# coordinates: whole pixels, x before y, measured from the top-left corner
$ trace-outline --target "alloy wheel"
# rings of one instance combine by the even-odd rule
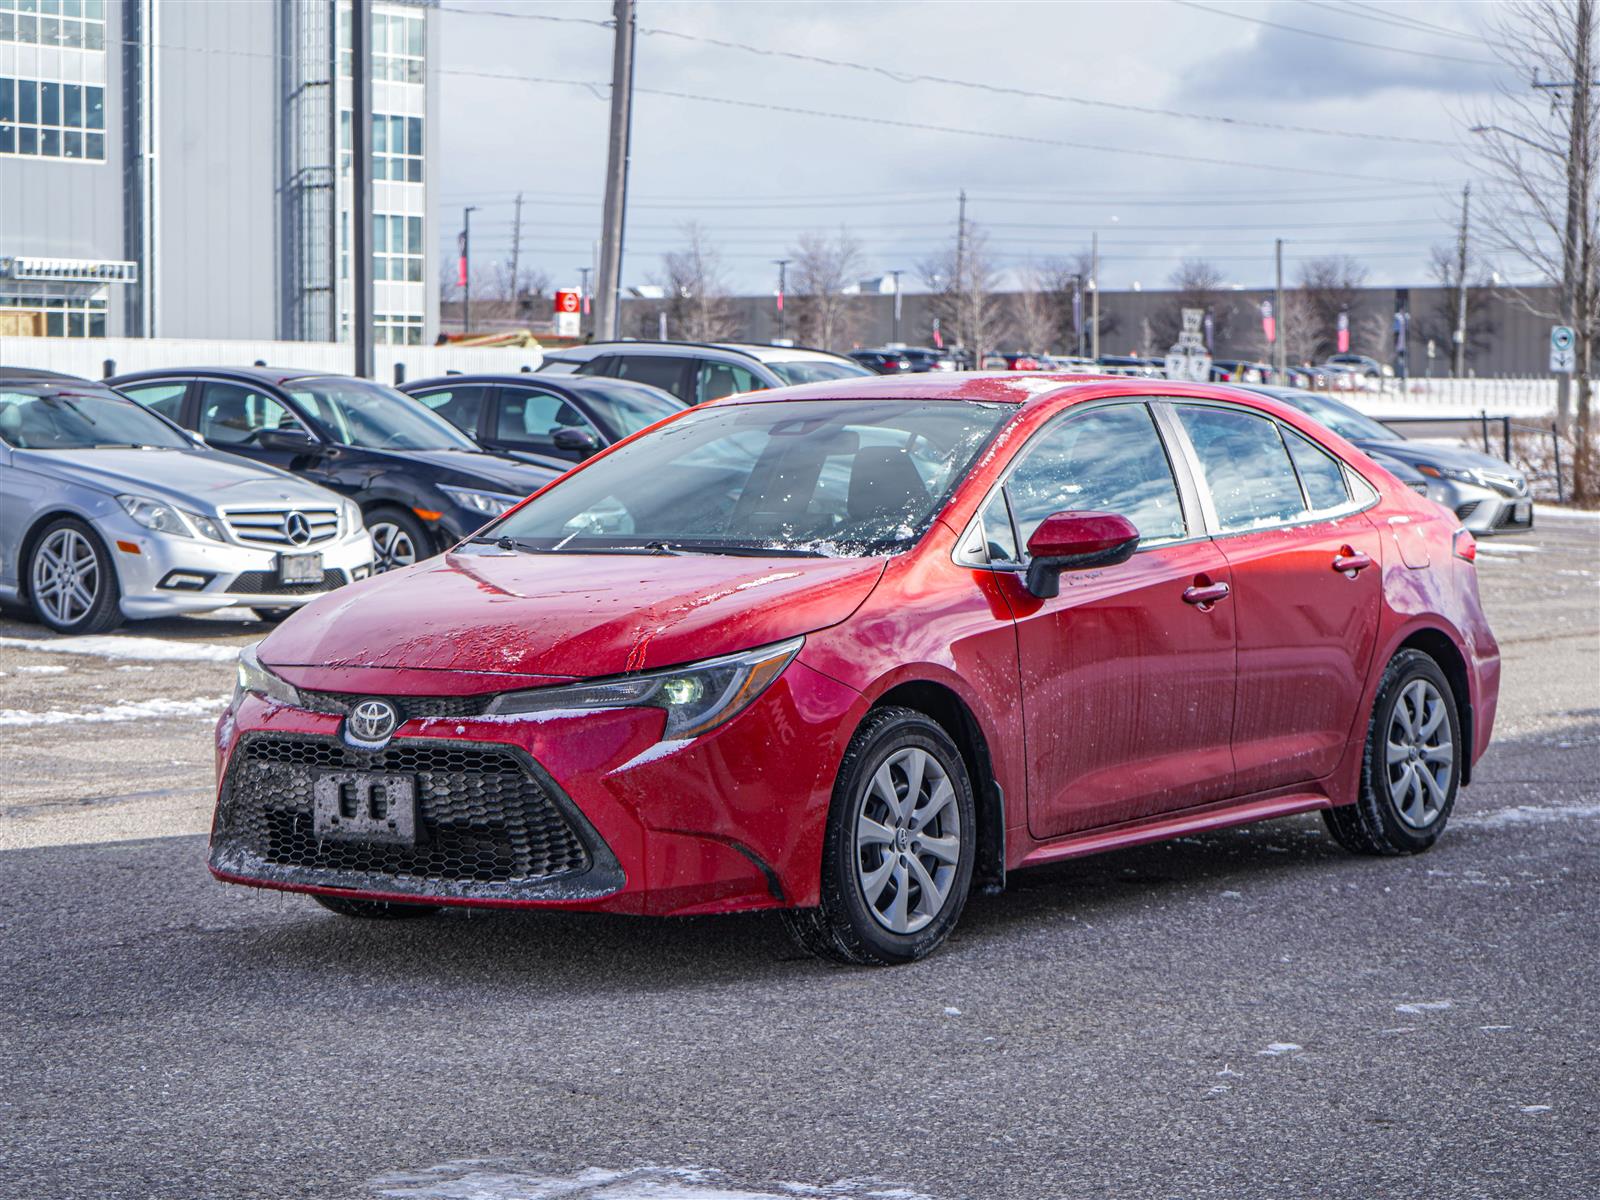
[[[933,755],[912,746],[890,756],[871,777],[858,800],[855,827],[857,881],[868,908],[881,925],[895,934],[912,934],[924,928],[939,915],[950,895],[962,853],[959,817],[954,788],[945,769]]]
[[[1455,767],[1455,749],[1451,741],[1451,729],[1444,697],[1428,679],[1414,679],[1403,687],[1392,714],[1385,746],[1389,795],[1402,822],[1415,829],[1425,829],[1438,819],[1448,796]]]
[[[375,573],[381,573],[414,564],[417,560],[417,549],[412,536],[397,524],[380,519],[369,527],[376,553]]]
[[[33,559],[30,582],[31,592],[37,604],[52,621],[61,626],[70,626],[82,620],[94,607],[102,585],[99,559],[89,539],[74,528],[59,528],[47,536],[37,549]]]

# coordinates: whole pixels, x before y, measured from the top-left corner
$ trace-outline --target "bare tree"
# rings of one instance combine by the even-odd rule
[[[801,235],[789,252],[794,267],[790,275],[796,329],[801,343],[828,349],[846,345],[852,340],[859,317],[859,296],[845,289],[858,281],[861,268],[861,247],[842,226],[835,237],[815,232]]]
[[[1337,328],[1340,314],[1347,314],[1350,321],[1351,349],[1378,350],[1383,327],[1362,321],[1357,309],[1368,274],[1367,268],[1348,255],[1333,255],[1303,262],[1299,274],[1299,290],[1312,331],[1312,356],[1321,357],[1337,352]]]
[[[670,337],[688,341],[727,341],[738,334],[740,325],[731,302],[719,254],[708,244],[704,232],[698,224],[691,222],[682,229],[686,244],[683,249],[666,253],[663,257],[664,278],[664,303]]]
[[[1088,285],[1093,275],[1093,254],[1086,248],[1068,256],[1048,260],[1042,270],[1042,276],[1054,302],[1059,330],[1058,343],[1077,353],[1080,328],[1084,353],[1088,353],[1092,340],[1091,324],[1093,317]],[[1119,327],[1119,317],[1114,313],[1102,307],[1099,318],[1101,340],[1104,344]],[[1074,296],[1077,300],[1076,320],[1074,310]],[[1102,258],[1100,264],[1102,271],[1106,261]]]
[[[1045,272],[1030,264],[1018,273],[1018,290],[1009,297],[1009,327],[1019,349],[1030,352],[1050,352],[1058,345],[1062,345],[1060,315],[1056,295]]]
[[[1595,249],[1600,225],[1596,172],[1600,162],[1600,93],[1592,85],[1597,58],[1595,0],[1525,0],[1502,6],[1490,43],[1511,69],[1511,79],[1472,127],[1479,161],[1501,185],[1490,199],[1481,222],[1485,240],[1495,253],[1530,269],[1543,284],[1555,285],[1558,301],[1554,307],[1517,288],[1504,290],[1534,314],[1571,326],[1577,335],[1576,405],[1563,377],[1557,418],[1574,442],[1574,500],[1589,503],[1600,493],[1600,459],[1593,441],[1592,380],[1600,331],[1600,262]],[[1545,81],[1538,89],[1527,87],[1528,80]]]
[[[1213,345],[1230,344],[1237,306],[1237,298],[1225,286],[1225,275],[1215,264],[1203,259],[1184,259],[1168,279],[1174,294],[1153,313],[1151,319],[1152,349],[1159,354],[1175,343],[1182,329],[1182,309],[1201,309],[1212,318]]]
[[[919,270],[929,291],[929,314],[937,320],[947,343],[963,348],[972,354],[976,365],[981,365],[984,354],[996,348],[1004,333],[1004,310],[997,293],[998,272],[989,253],[987,235],[974,222],[968,221],[944,251],[920,264]]]
[[[1430,340],[1443,347],[1446,359],[1450,359],[1459,318],[1460,293],[1462,282],[1458,247],[1451,245],[1435,245],[1431,250],[1430,273],[1443,291],[1436,300],[1419,318],[1416,332],[1424,342]],[[1496,330],[1490,307],[1493,290],[1490,271],[1469,251],[1466,278],[1466,319],[1464,356],[1468,364],[1489,349]]]

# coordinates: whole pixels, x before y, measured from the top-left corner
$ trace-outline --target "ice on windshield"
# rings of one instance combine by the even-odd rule
[[[649,547],[798,551],[825,555],[893,553],[919,539],[1007,412],[965,403],[795,401],[699,410],[577,472],[497,526],[492,532],[537,549],[588,550]]]

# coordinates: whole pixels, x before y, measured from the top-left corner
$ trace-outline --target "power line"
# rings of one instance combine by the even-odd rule
[[[1357,0],[1343,0],[1344,9],[1332,9],[1346,16],[1355,15],[1344,10],[1361,10],[1362,19],[1375,20],[1402,28],[1465,40],[1484,46],[1493,46],[1488,40],[1479,35],[1452,29],[1438,24],[1421,20],[1396,10],[1388,10]],[[1319,0],[1305,0],[1318,7],[1329,8],[1333,7]]]
[[[1363,41],[1321,31],[1294,26],[1213,7],[1190,0],[1172,0],[1177,4],[1214,15],[1349,45],[1430,59],[1475,65],[1498,66],[1503,65],[1493,60],[1476,59],[1404,48],[1386,44]]]

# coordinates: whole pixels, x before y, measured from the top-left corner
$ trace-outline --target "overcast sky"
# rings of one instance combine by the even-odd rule
[[[1013,268],[1080,250],[1100,231],[1105,287],[1163,287],[1180,258],[1207,257],[1244,286],[1270,283],[1273,237],[1286,238],[1286,276],[1302,258],[1344,251],[1366,263],[1373,283],[1426,283],[1429,245],[1453,240],[1462,184],[1472,177],[1464,130],[1505,77],[1486,41],[1493,4],[1203,0],[1102,3],[687,3],[641,0],[625,283],[659,276],[662,252],[681,244],[683,222],[700,221],[738,291],[768,291],[797,234],[846,226],[863,245],[865,274],[916,267],[953,237],[961,187],[1001,266]],[[443,0],[441,13],[441,251],[452,254],[461,205],[472,203],[475,262],[510,255],[514,193],[524,192],[522,255],[560,286],[574,285],[598,235],[605,164],[611,44],[609,1]],[[927,74],[989,86],[1247,121],[1447,143],[1442,145],[1245,126],[899,78]],[[712,45],[704,38],[863,64],[865,71]],[[813,110],[870,121],[760,109],[750,104]]]

